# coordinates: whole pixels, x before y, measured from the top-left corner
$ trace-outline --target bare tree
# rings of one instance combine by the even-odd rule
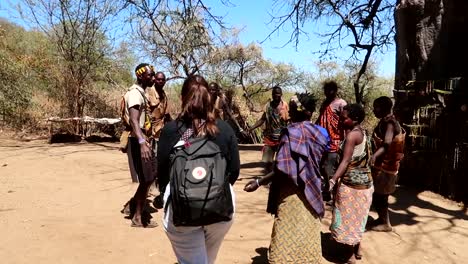
[[[90,76],[103,61],[104,57],[108,54],[110,46],[106,42],[108,33],[110,32],[112,20],[118,14],[121,7],[113,1],[109,0],[81,0],[77,1],[61,0],[23,0],[24,5],[19,5],[19,11],[23,18],[32,20],[53,42],[56,45],[58,54],[58,62],[62,65],[64,74],[63,79],[59,85],[63,87],[63,97],[65,100],[68,115],[79,117],[83,115],[85,103],[84,96],[87,88],[90,82]]]
[[[210,64],[207,70],[216,80],[223,81],[234,86],[240,86],[243,92],[243,96],[246,100],[250,111],[255,111],[254,97],[259,94],[269,91],[273,86],[289,87],[293,87],[299,84],[303,78],[303,74],[290,64],[280,63],[274,63],[264,58],[262,48],[257,44],[252,43],[246,46],[234,40],[233,43],[216,48],[212,53]]]
[[[143,0],[139,1],[125,0],[131,8],[132,15],[131,22],[146,52],[151,55],[152,60],[163,66],[173,75],[169,78],[182,78],[199,72],[206,64],[210,56],[214,40],[219,29],[224,27],[221,17],[213,15],[208,7],[204,5],[203,1],[181,0]]]
[[[373,52],[377,50],[383,50],[393,44],[394,30],[393,14],[395,6],[395,1],[385,0],[296,0],[287,2],[276,0],[275,4],[278,10],[286,10],[286,13],[273,17],[272,22],[276,24],[274,31],[269,34],[267,38],[269,38],[277,31],[283,28],[289,24],[293,29],[289,42],[293,42],[297,45],[301,35],[307,34],[307,30],[303,29],[305,22],[309,20],[316,22],[328,20],[330,31],[319,34],[321,38],[326,40],[322,43],[325,49],[320,51],[322,56],[328,55],[338,49],[343,48],[342,42],[350,43],[346,45],[352,48],[352,52],[350,59],[358,61],[360,65],[353,82],[355,97],[357,103],[362,103],[365,86],[361,83],[361,79],[365,73]]]

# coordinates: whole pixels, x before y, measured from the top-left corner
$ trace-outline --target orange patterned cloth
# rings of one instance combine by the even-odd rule
[[[340,116],[342,110],[346,103],[343,99],[337,98],[334,101],[327,105],[322,105],[321,112],[320,110],[320,115],[317,121],[317,124],[325,128],[329,134],[331,139],[331,143],[329,152],[338,152],[341,142],[344,138],[344,131],[340,128],[339,124]]]
[[[375,161],[374,169],[380,169],[388,173],[392,173],[397,174],[399,169],[400,163],[404,156],[405,138],[406,134],[403,128],[401,133],[395,136],[384,156]],[[373,141],[375,146],[375,150],[379,149],[383,144],[384,140],[382,139],[374,131],[373,137]]]
[[[400,165],[400,161],[403,159],[404,155],[405,137],[406,134],[402,127],[401,133],[395,136],[392,142],[383,157],[376,160],[374,165],[372,168],[372,176],[376,193],[383,194],[390,194],[394,192],[396,188],[397,176]],[[373,133],[373,139],[375,150],[379,149],[383,144],[384,140],[379,137],[376,132]]]

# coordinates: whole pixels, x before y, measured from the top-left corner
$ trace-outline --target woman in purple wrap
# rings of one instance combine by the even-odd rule
[[[289,112],[292,123],[283,130],[280,137],[280,143],[275,162],[274,171],[266,176],[249,182],[243,189],[248,192],[255,191],[260,185],[271,184],[267,211],[275,215],[268,257],[270,263],[321,263],[322,257],[320,227],[320,219],[324,214],[324,206],[321,191],[320,164],[323,154],[329,149],[330,139],[324,128],[314,124],[310,120],[315,109],[316,101],[309,93],[295,95],[289,102]]]

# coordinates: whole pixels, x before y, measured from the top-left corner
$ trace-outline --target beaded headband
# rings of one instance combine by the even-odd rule
[[[147,66],[143,66],[137,69],[135,73],[136,73],[137,77],[141,77],[142,74],[146,71],[154,71],[154,67],[151,65],[145,65]]]

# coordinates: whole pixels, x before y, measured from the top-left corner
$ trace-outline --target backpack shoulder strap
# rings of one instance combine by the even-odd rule
[[[139,93],[140,93],[143,98],[144,102],[144,106],[146,107],[148,102],[147,102],[148,100],[145,93],[140,90],[141,89],[135,88],[136,89],[137,89]]]
[[[129,128],[130,124],[130,119],[128,114],[127,113],[127,108],[125,96],[127,94],[125,93],[121,96],[120,107],[120,117],[123,123],[127,130]]]

